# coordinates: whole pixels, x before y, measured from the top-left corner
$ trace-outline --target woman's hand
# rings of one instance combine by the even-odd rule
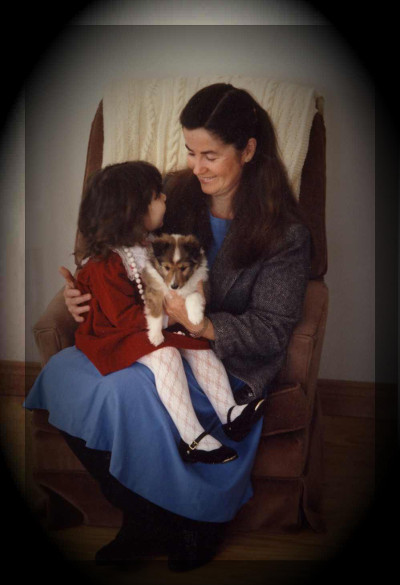
[[[87,303],[91,298],[91,294],[86,294],[82,295],[80,291],[76,287],[75,280],[70,271],[64,267],[60,267],[59,271],[66,281],[64,292],[64,297],[68,310],[76,322],[84,322],[84,317],[80,315],[90,310],[89,304],[81,306],[81,303]]]
[[[189,332],[195,333],[204,329],[206,322],[204,319],[200,324],[195,325],[189,320],[184,299],[176,291],[172,291],[164,298],[164,307],[166,312],[170,318],[169,325],[177,322],[184,326]],[[214,339],[214,333],[212,324],[208,319],[207,321],[208,325],[202,336],[210,339]],[[197,291],[204,297],[203,283],[201,281],[197,287]]]
[[[164,299],[164,306],[165,310],[169,317],[169,325],[179,323],[188,328],[189,321],[185,304],[185,300],[177,293],[172,290]]]

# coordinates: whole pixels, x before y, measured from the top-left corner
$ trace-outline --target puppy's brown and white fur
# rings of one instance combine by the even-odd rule
[[[184,298],[189,320],[195,325],[199,324],[203,319],[204,313],[204,298],[197,290],[197,286],[200,281],[206,281],[208,277],[207,260],[204,252],[197,238],[191,235],[187,236],[176,234],[162,234],[151,242],[149,257],[142,272],[142,279],[145,285],[145,310],[148,327],[148,336],[151,343],[156,346],[160,345],[165,339],[162,333],[163,315],[163,298],[173,289]]]

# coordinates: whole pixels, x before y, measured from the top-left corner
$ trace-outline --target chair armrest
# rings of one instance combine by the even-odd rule
[[[42,366],[44,366],[50,358],[64,348],[74,345],[75,341],[74,333],[78,325],[68,311],[63,294],[64,286],[52,300],[33,328],[34,337],[40,353]]]
[[[323,280],[311,280],[308,285],[306,293],[302,318],[295,328],[290,341],[287,353],[286,361],[277,379],[278,383],[293,384],[300,383],[306,393],[311,399],[317,379],[328,311],[328,289]]]

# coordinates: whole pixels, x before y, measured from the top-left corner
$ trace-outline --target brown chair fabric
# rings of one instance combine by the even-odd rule
[[[316,113],[314,117],[310,133],[309,145],[306,158],[303,166],[299,197],[299,205],[312,235],[313,249],[313,257],[311,271],[311,278],[315,279],[323,277],[326,273],[327,269],[327,248],[325,214],[326,184],[326,172],[325,168],[326,150],[326,136],[324,120],[321,113]]]
[[[74,345],[75,342],[74,335],[77,324],[68,311],[65,302],[63,294],[64,288],[62,288],[51,301],[44,312],[36,323],[33,329],[34,337],[40,353],[42,366],[46,364],[50,357],[65,348]]]
[[[322,530],[324,526],[322,505],[323,483],[322,449],[323,444],[321,415],[316,387],[328,307],[328,292],[322,278],[327,268],[325,224],[325,129],[322,113],[316,113],[311,130],[309,148],[303,170],[299,201],[312,233],[314,248],[312,279],[309,283],[305,300],[303,317],[296,327],[290,343],[286,362],[268,398],[268,407],[265,414],[261,439],[252,474],[254,496],[241,510],[232,525],[236,530],[254,530],[262,527],[272,532],[295,530],[308,523],[314,530]],[[60,517],[54,511],[62,501],[56,493],[81,511],[84,523],[117,527],[121,519],[119,511],[106,501],[94,481],[71,451],[58,431],[47,422],[47,411],[33,411],[34,477],[37,483],[45,488],[47,495],[47,517]],[[43,364],[58,351],[73,344],[76,324],[67,311],[61,289],[33,328]],[[86,160],[85,179],[102,164],[103,133],[103,110],[100,102],[92,124]]]

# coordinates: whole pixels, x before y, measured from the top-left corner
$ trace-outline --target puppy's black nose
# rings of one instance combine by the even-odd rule
[[[171,285],[171,288],[174,290],[178,289],[179,285],[175,283]]]

